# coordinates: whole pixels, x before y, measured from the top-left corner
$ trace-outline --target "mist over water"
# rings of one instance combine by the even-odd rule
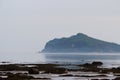
[[[25,63],[30,64],[28,63],[34,64],[49,63],[57,63],[58,65],[58,63],[62,64],[60,63],[65,64],[79,64],[90,63],[94,61],[99,61],[103,62],[106,67],[116,67],[120,66],[120,53],[28,53],[24,52],[26,53],[5,53],[0,56],[0,62],[9,62],[14,64],[15,63],[20,63],[25,64],[23,63],[27,64]]]
[[[113,63],[118,64],[120,63],[120,57],[119,53],[116,55],[107,55],[105,54],[101,55],[101,53],[97,55],[95,54],[87,55],[83,53],[84,54],[68,54],[64,53],[64,54],[60,53],[52,54],[37,53],[31,52],[29,51],[38,51],[42,49],[47,41],[56,38],[67,37],[74,34],[78,33],[78,32],[87,34],[92,37],[106,41],[114,42],[116,43],[120,43],[120,31],[120,4],[119,6],[120,0],[0,0],[0,62],[7,61],[7,62],[16,63],[27,63],[56,62],[56,61],[61,62],[69,62],[73,63],[80,62],[87,62],[95,60],[98,60],[109,63],[109,64]],[[28,51],[29,52],[24,52],[24,51]]]
[[[46,61],[53,63],[57,63],[72,64],[79,64],[90,63],[94,61],[100,61],[104,63],[104,67],[116,67],[120,66],[120,53],[47,53],[45,54],[46,58]]]
[[[0,62],[4,62],[3,61],[5,62],[16,63],[41,63],[45,62],[45,56],[43,54],[35,53],[11,53],[7,54],[9,53],[5,53],[1,55],[0,58]]]

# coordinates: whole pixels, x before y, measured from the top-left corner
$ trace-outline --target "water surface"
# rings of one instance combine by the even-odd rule
[[[58,63],[62,64],[60,63],[65,64],[77,64],[90,63],[94,61],[99,61],[103,62],[105,66],[109,67],[111,66],[116,67],[120,66],[120,53],[11,53],[7,54],[9,53],[5,53],[1,55],[0,58],[0,62],[4,62],[17,63],[32,63],[32,64],[36,63],[34,64],[39,63],[37,64],[42,63]]]
[[[54,63],[58,63],[73,64],[77,64],[90,63],[94,61],[100,61],[104,63],[104,66],[109,67],[111,66],[116,67],[120,66],[120,53],[45,53],[45,55],[46,61],[52,63],[50,62]]]

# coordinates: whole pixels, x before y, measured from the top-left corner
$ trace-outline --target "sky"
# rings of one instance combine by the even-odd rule
[[[88,35],[89,36],[100,39],[105,41],[114,42],[120,44],[120,4],[120,0],[0,0],[0,53],[20,53],[31,52],[35,53],[42,50],[47,42],[55,38],[68,37],[72,35],[74,35],[78,33],[83,33]]]

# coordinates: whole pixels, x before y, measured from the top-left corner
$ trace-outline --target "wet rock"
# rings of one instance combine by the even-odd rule
[[[98,61],[95,61],[91,63],[93,64],[91,65],[96,66],[102,66],[103,64],[103,63]]]
[[[31,74],[39,74],[39,70],[36,68],[29,68],[28,73]]]
[[[120,80],[120,77],[118,77],[113,80]]]

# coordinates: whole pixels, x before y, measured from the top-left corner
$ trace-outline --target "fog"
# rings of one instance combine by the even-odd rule
[[[6,55],[9,54],[14,53],[19,54],[32,53],[36,53],[44,48],[46,42],[50,40],[55,38],[66,37],[76,34],[80,32],[81,33],[87,34],[89,36],[103,40],[120,44],[120,16],[120,4],[119,6],[120,1],[118,0],[0,0],[0,53],[1,55],[5,53]]]

